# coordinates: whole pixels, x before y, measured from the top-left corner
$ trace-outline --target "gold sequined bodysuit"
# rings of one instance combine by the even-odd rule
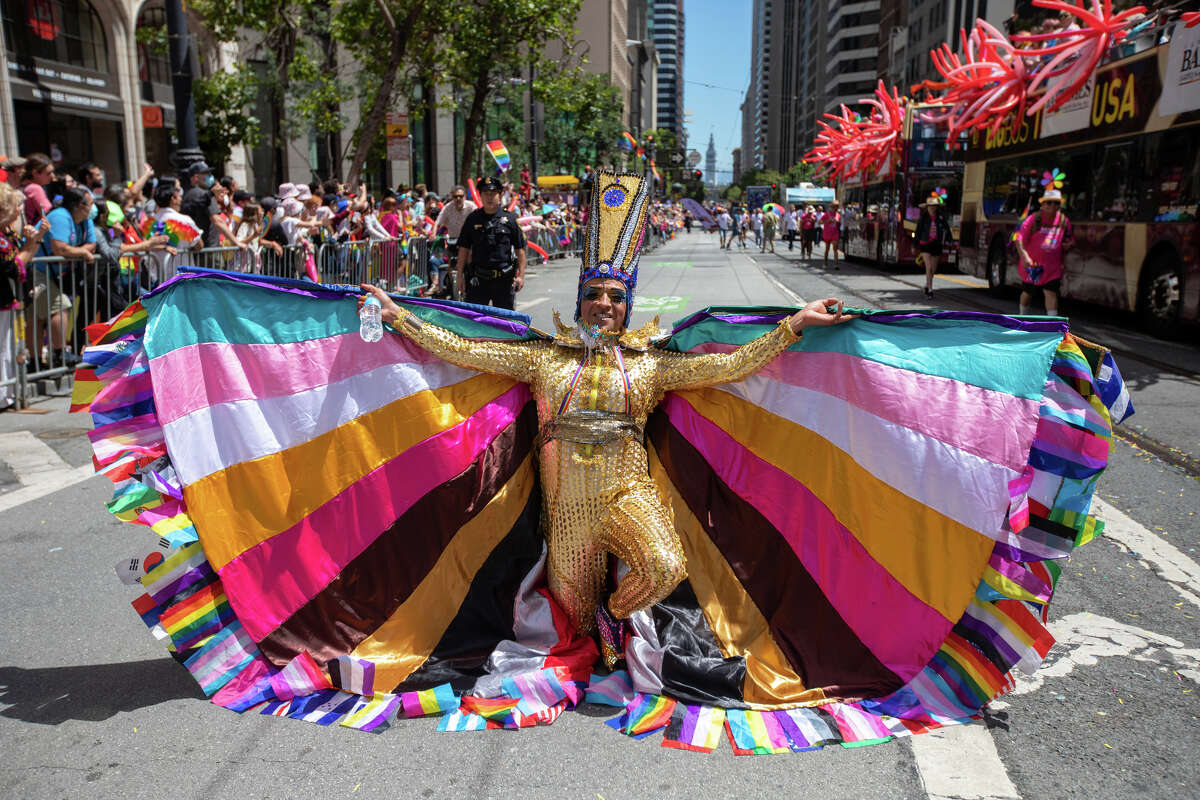
[[[469,341],[403,311],[393,327],[436,356],[463,367],[509,376],[530,385],[542,430],[539,458],[548,550],[548,581],[552,593],[581,632],[591,631],[605,581],[606,554],[612,552],[631,568],[609,599],[609,609],[618,619],[663,600],[686,575],[685,561],[671,514],[649,475],[641,428],[666,391],[700,387],[741,380],[766,365],[797,338],[784,319],[776,329],[727,354],[682,354],[653,349],[620,349],[628,380],[628,391],[614,347],[584,348],[578,338],[515,343]],[[556,424],[569,431],[588,426],[589,413],[616,412],[608,421],[618,420],[596,438],[606,442],[586,445],[587,437],[554,431]],[[560,408],[573,383],[575,388],[561,417]]]

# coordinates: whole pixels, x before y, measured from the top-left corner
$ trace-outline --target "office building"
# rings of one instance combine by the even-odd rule
[[[811,146],[816,132],[816,123],[825,107],[827,77],[825,70],[825,0],[755,0],[753,7],[750,82],[742,107],[742,170],[769,169],[785,172],[795,164]]]
[[[969,35],[976,18],[981,17],[1003,31],[1003,24],[1014,12],[1014,0],[911,0],[907,3],[896,0],[881,0],[880,27],[880,48],[877,75],[889,85],[896,85],[902,94],[909,92],[912,86],[925,80],[940,79],[929,54],[944,43],[949,43],[955,52],[961,52],[960,31],[965,28]]]
[[[684,97],[683,73],[684,61],[684,21],[683,0],[652,0],[651,36],[659,59],[657,71],[657,111],[655,127],[672,131],[682,140],[683,135]]]
[[[823,107],[826,112],[836,112],[840,105],[854,106],[859,99],[873,95],[877,82],[878,55],[880,44],[880,0],[869,0],[865,2],[847,2],[843,0],[827,0],[825,47],[825,95]]]

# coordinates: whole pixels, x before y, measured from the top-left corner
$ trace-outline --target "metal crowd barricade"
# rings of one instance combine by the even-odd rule
[[[330,242],[322,244],[317,254],[317,268],[322,282],[347,284],[370,283],[391,292],[414,294],[429,283],[431,250],[429,241],[423,237],[414,237],[405,242],[398,240]]]
[[[138,253],[114,262],[97,257],[91,262],[48,256],[34,258],[29,265],[28,292],[22,313],[13,315],[12,333],[0,329],[0,338],[7,340],[16,366],[14,382],[6,376],[0,387],[14,386],[18,404],[26,404],[30,393],[29,382],[70,378],[87,342],[85,329],[88,325],[110,319],[155,285],[157,281],[147,256]]]
[[[527,252],[527,264],[533,265],[542,264],[551,259],[576,257],[581,249],[581,228],[562,225],[551,226],[537,225],[526,231],[526,239],[546,253],[545,257],[531,247]]]

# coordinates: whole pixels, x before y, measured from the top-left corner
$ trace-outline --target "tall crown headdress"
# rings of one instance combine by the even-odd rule
[[[632,309],[640,255],[649,203],[650,184],[645,175],[599,171],[594,178],[578,288],[575,321],[580,320],[580,302],[583,285],[589,280],[599,278],[619,280],[625,285],[627,296],[626,316],[623,324],[627,327]]]

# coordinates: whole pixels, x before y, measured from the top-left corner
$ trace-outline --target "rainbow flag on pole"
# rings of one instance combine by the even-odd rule
[[[511,160],[507,149],[501,140],[498,139],[487,142],[487,148],[501,170],[506,172],[511,167]]]
[[[637,141],[628,131],[624,131],[618,141],[618,145],[621,150],[632,151],[637,147]]]

